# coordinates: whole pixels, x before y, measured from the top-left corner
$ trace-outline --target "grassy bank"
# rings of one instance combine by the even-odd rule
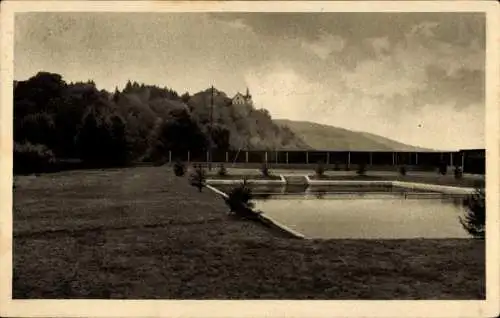
[[[144,167],[140,168],[67,172],[35,177],[17,177],[14,193],[14,279],[13,298],[143,298],[236,299],[240,298],[273,299],[484,299],[484,242],[472,240],[390,240],[386,241],[344,240],[315,241],[287,239],[258,224],[229,217],[223,201],[206,189],[201,193],[189,185],[187,178],[176,178],[168,167]]]

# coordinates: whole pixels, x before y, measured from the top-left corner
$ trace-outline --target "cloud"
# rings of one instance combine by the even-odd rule
[[[205,14],[196,13],[148,14],[29,13],[16,16],[15,74],[17,78],[24,79],[42,69],[61,73],[68,80],[84,80],[93,78],[100,87],[111,89],[123,86],[127,79],[171,87],[181,92],[194,92],[214,85],[230,95],[249,87],[258,107],[268,108],[273,116],[301,120],[309,120],[351,129],[368,131],[420,145],[439,148],[451,144],[481,143],[481,118],[484,114],[484,77],[485,37],[484,16],[480,14],[448,13],[240,13]],[[458,137],[453,133],[462,128],[471,134]],[[417,128],[420,121],[425,122],[423,128]],[[467,115],[476,118],[467,122]]]
[[[242,30],[244,30],[252,32],[252,28],[246,24],[245,24],[243,19],[236,19],[234,20],[220,20],[219,23],[223,24],[223,25],[233,29]]]
[[[392,97],[398,94],[409,94],[412,92],[425,87],[425,69],[415,68],[410,64],[406,64],[394,56],[389,55],[372,60],[366,60],[361,62],[350,72],[346,72],[344,76],[345,81],[348,88],[362,94],[376,98],[379,96],[384,97]]]
[[[389,54],[391,49],[391,44],[389,39],[386,35],[385,37],[381,37],[369,38],[365,40],[370,45],[372,46],[374,51],[377,56]]]
[[[312,52],[322,59],[326,59],[332,52],[341,52],[345,45],[345,41],[342,37],[335,35],[329,34],[325,32],[322,32],[317,41],[311,41],[303,40],[301,44],[303,48]]]
[[[321,83],[308,81],[298,73],[279,62],[274,64],[267,64],[257,69],[247,71],[245,79],[252,91],[256,107],[267,108],[274,117],[279,118],[288,118],[298,120],[306,120],[317,121],[321,116],[321,111],[324,111],[325,104],[328,100],[328,95],[325,88]]]
[[[424,21],[424,22],[418,24],[411,27],[410,31],[408,34],[409,37],[421,36],[430,38],[435,36],[435,32],[434,31],[440,23],[428,21]]]
[[[484,105],[480,104],[471,104],[467,110],[463,111],[456,111],[455,105],[451,103],[444,104],[427,104],[420,108],[411,116],[400,116],[398,120],[394,122],[380,133],[389,134],[393,131],[397,131],[400,139],[408,143],[418,145],[432,147],[439,149],[448,149],[485,147],[485,119],[484,112],[476,110],[484,109]]]

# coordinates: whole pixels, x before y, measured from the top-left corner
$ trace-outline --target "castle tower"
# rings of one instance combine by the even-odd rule
[[[253,106],[252,96],[250,95],[248,87],[247,87],[246,91],[245,100],[248,105]]]

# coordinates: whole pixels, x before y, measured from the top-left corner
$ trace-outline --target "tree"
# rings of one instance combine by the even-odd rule
[[[485,199],[485,192],[483,188],[477,188],[474,193],[468,196],[464,201],[464,206],[466,209],[465,215],[459,217],[459,220],[464,229],[471,235],[476,238],[484,239],[485,235],[486,210]]]
[[[205,186],[206,178],[206,173],[204,169],[200,166],[198,166],[193,172],[190,177],[190,183],[200,191],[198,192],[202,192],[203,187]]]
[[[114,103],[118,103],[120,96],[120,90],[119,92],[118,87],[115,87],[115,90],[113,94],[113,101]]]
[[[169,118],[161,125],[159,139],[166,149],[180,153],[194,150],[207,149],[207,137],[202,132],[198,123],[191,118],[190,115],[186,109],[178,109],[172,111]]]
[[[407,174],[407,170],[405,165],[401,165],[399,168],[399,171],[400,175],[405,176]]]
[[[108,130],[110,131],[110,144],[108,149],[112,163],[122,165],[127,163],[130,155],[130,143],[127,137],[126,125],[122,117],[118,115],[114,114],[109,119],[109,126]]]
[[[181,95],[181,101],[187,104],[189,102],[190,98],[190,96],[188,92],[185,92],[185,93]]]
[[[448,169],[447,163],[443,160],[441,161],[440,161],[438,169],[439,173],[440,174],[442,175],[446,175],[447,173],[447,167]]]
[[[219,169],[217,173],[218,176],[223,177],[227,176],[228,173],[227,170],[223,164],[220,164]]]
[[[317,177],[321,177],[323,176],[325,172],[325,168],[323,162],[321,161],[319,161],[316,166],[315,173],[316,171],[316,175]]]
[[[230,147],[230,132],[227,128],[220,125],[214,125],[212,129],[212,140],[217,150],[222,151],[228,151]]]
[[[13,162],[14,173],[34,173],[47,172],[50,168],[50,166],[54,163],[55,157],[51,150],[44,145],[38,144],[32,144],[28,142],[24,143],[14,143]]]
[[[181,177],[185,175],[186,168],[185,164],[178,160],[177,160],[174,165],[173,167],[174,173],[177,177]]]
[[[98,163],[102,157],[104,149],[103,144],[103,135],[99,118],[94,109],[91,109],[86,115],[83,120],[80,128],[76,137],[76,146],[78,153],[79,157],[84,161],[88,163]]]
[[[131,93],[133,91],[133,87],[131,82],[132,81],[128,80],[123,91],[123,93]]]
[[[242,184],[234,188],[230,191],[228,195],[225,199],[225,201],[229,208],[231,213],[233,213],[244,218],[253,219],[258,217],[260,213],[252,210],[256,203],[252,202],[253,196],[251,189],[247,186],[247,182],[245,179]]]
[[[357,171],[356,170],[357,175],[361,176],[365,176],[367,171],[366,164],[366,163],[362,162],[364,163],[359,164]]]
[[[53,111],[53,109],[47,109],[50,104],[49,102],[54,99],[60,98],[62,96],[66,86],[66,83],[62,80],[62,76],[58,74],[45,72],[40,72],[26,81],[18,82],[14,92],[14,105],[21,101],[26,100],[30,101],[34,107],[30,109],[30,112]],[[27,113],[19,113],[18,115],[22,116],[27,115]]]
[[[53,116],[46,112],[40,112],[36,113],[33,113],[26,116],[20,120],[20,127],[18,127],[18,132],[16,136],[15,136],[17,140],[30,142],[34,144],[43,144],[49,146],[54,146],[56,139],[56,133],[54,120]]]
[[[127,139],[125,125],[122,118],[112,113],[108,113],[91,108],[84,118],[76,139],[77,147],[80,158],[84,161],[93,165],[101,166],[116,165],[122,165],[127,162],[128,156],[129,143]]]

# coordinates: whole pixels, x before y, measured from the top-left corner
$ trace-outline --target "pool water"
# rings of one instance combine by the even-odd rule
[[[373,188],[363,187],[361,191],[354,191],[350,188],[336,186],[328,187],[265,188],[261,187],[253,189],[254,195],[255,208],[273,219],[302,234],[309,238],[362,239],[397,239],[420,238],[469,238],[469,234],[463,229],[459,221],[459,216],[463,215],[464,211],[462,204],[463,196],[456,196],[444,195],[434,192],[418,192],[388,187],[377,187]]]

